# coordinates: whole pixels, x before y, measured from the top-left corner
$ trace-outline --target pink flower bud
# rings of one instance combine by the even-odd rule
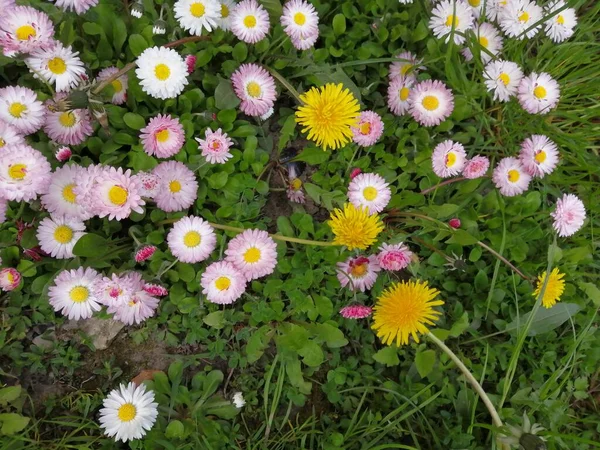
[[[185,62],[187,65],[188,74],[192,74],[194,72],[195,68],[196,61],[197,59],[195,55],[187,55],[185,58]]]
[[[352,180],[357,176],[362,173],[362,170],[359,168],[353,168],[350,174],[350,180]]]
[[[143,290],[149,294],[154,296],[158,296],[160,297],[168,295],[168,291],[165,287],[155,284],[148,283],[144,285]]]
[[[456,229],[460,228],[461,224],[461,223],[460,219],[456,218],[452,218],[454,219],[450,219],[448,223],[450,227]]]
[[[344,307],[340,310],[340,314],[345,318],[352,319],[361,319],[370,316],[372,312],[372,308],[362,305],[353,305]]]
[[[12,268],[5,268],[0,270],[0,288],[5,291],[11,291],[15,289],[20,285],[21,279],[21,275],[16,269]]]
[[[55,154],[56,159],[61,162],[64,162],[68,160],[72,155],[72,151],[67,147],[60,147]]]
[[[158,248],[152,245],[146,245],[141,247],[136,251],[136,252],[134,257],[136,262],[140,263],[147,260],[148,259],[154,254],[157,249]]]

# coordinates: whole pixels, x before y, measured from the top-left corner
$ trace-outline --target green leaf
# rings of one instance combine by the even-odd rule
[[[229,400],[225,400],[221,395],[215,395],[206,401],[204,408],[207,415],[214,415],[222,419],[230,420],[239,414],[240,410],[232,404]]]
[[[426,350],[416,354],[415,361],[415,365],[419,374],[422,378],[426,377],[433,369],[436,359],[436,354],[434,350]]]
[[[373,355],[373,359],[377,362],[384,364],[388,367],[397,366],[400,362],[398,355],[398,348],[393,346],[389,346],[381,349]]]
[[[296,123],[294,114],[287,117],[280,131],[280,135],[279,139],[278,146],[279,151],[283,150],[293,136],[294,134]]]
[[[330,157],[330,153],[320,148],[310,146],[312,147],[306,147],[295,159],[299,161],[304,161],[312,165],[316,165],[321,164],[327,161]]]
[[[588,282],[579,282],[578,285],[588,296],[592,301],[596,307],[600,307],[600,290],[595,284]]]
[[[250,363],[256,362],[263,355],[264,351],[269,343],[273,334],[271,331],[270,327],[265,325],[256,332],[252,333],[247,342],[245,351],[247,355],[248,361]]]
[[[178,420],[172,420],[168,425],[165,430],[165,437],[171,439],[183,439],[185,430],[183,423]]]
[[[324,355],[320,345],[313,341],[309,341],[305,346],[298,350],[298,354],[303,357],[303,362],[307,365],[311,367],[317,367],[322,363],[324,359]]]
[[[12,386],[0,389],[0,405],[4,406],[13,401],[17,399],[20,395],[22,390],[21,386]]]
[[[106,239],[98,235],[92,233],[88,233],[79,239],[73,248],[73,252],[75,256],[90,257],[98,257],[103,255],[107,252],[108,248],[108,244]]]
[[[453,337],[457,337],[463,333],[468,327],[469,325],[468,316],[467,312],[464,312],[458,321],[455,322],[452,326],[450,330],[449,335]]]
[[[225,124],[231,124],[235,121],[237,114],[235,109],[224,109],[226,110],[221,110],[217,115],[217,119],[221,122]]]
[[[203,322],[207,325],[213,328],[218,329],[222,329],[225,324],[224,311],[216,311],[207,315],[203,318]]]
[[[145,38],[139,34],[132,34],[129,38],[129,48],[135,57],[139,56],[149,45]]]
[[[230,109],[234,109],[240,104],[240,100],[236,95],[233,89],[231,82],[228,80],[221,80],[217,87],[215,91],[215,105],[218,109],[223,110]]]
[[[538,309],[528,332],[528,336],[534,336],[548,332],[558,327],[575,315],[581,308],[579,305],[571,303],[558,303],[549,309],[542,306]],[[529,312],[520,317],[518,321],[516,319],[505,327],[505,332],[512,332],[520,328],[525,326],[532,312]]]
[[[232,53],[233,58],[238,62],[243,62],[246,58],[248,53],[248,49],[246,44],[242,42],[238,42],[234,47]]]
[[[102,35],[104,32],[102,28],[102,27],[95,23],[88,22],[84,22],[86,23],[83,23],[82,27],[85,33],[89,35]]]
[[[339,36],[343,34],[346,30],[346,19],[344,14],[340,13],[335,15],[332,23],[333,29],[333,30],[336,36]]]
[[[112,25],[112,34],[113,36],[112,43],[117,53],[120,53],[123,45],[127,39],[127,35],[128,35],[126,26],[123,20],[119,18],[114,18]]]
[[[6,413],[4,414],[0,414],[0,421],[2,424],[2,428],[0,429],[0,433],[4,435],[11,435],[18,432],[23,430],[28,424],[30,419],[19,414],[13,413]]]
[[[309,325],[309,329],[315,334],[317,338],[326,343],[328,347],[333,348],[337,348],[342,347],[348,344],[348,340],[344,336],[343,332],[336,327],[327,323],[316,323]]]
[[[135,130],[139,130],[145,127],[146,125],[144,118],[140,115],[135,113],[128,112],[124,114],[123,119],[126,125],[130,128]]]
[[[479,240],[466,231],[459,229],[455,230],[451,237],[445,242],[449,244],[455,243],[466,246],[469,245],[476,244]]]
[[[214,173],[208,178],[208,183],[211,188],[214,189],[220,189],[226,185],[228,178],[228,173],[224,171],[220,172]]]
[[[283,8],[279,0],[262,0],[260,2],[269,13],[272,20],[276,23],[279,21],[283,11]]]
[[[213,370],[207,374],[204,380],[203,387],[203,397],[206,398],[215,393],[218,387],[222,382],[224,378],[223,373],[218,370]]]
[[[32,277],[36,275],[37,274],[37,270],[35,266],[35,263],[31,261],[22,259],[18,264],[16,269],[20,272],[23,277]]]
[[[423,40],[429,33],[429,29],[427,25],[424,21],[420,21],[418,25],[416,27],[413,33],[412,37],[414,42],[417,42]]]
[[[279,216],[277,219],[277,228],[280,233],[284,236],[292,237],[295,236],[294,230],[290,221],[288,217],[284,216]]]
[[[171,363],[168,369],[168,377],[172,384],[176,384],[180,383],[182,378],[183,372],[183,362],[180,360],[178,360],[172,363]]]

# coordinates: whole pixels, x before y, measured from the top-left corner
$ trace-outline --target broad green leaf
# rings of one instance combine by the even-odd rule
[[[213,328],[218,329],[222,329],[225,325],[224,311],[216,311],[207,315],[203,318],[203,322],[207,325]]]
[[[451,237],[445,242],[449,244],[455,243],[466,246],[467,245],[471,245],[477,243],[478,239],[466,231],[459,229],[454,231]]]
[[[143,36],[139,34],[132,34],[129,38],[129,48],[135,57],[139,56],[145,49],[149,47],[149,44]]]
[[[172,420],[168,425],[165,430],[165,437],[169,439],[183,439],[185,430],[183,423],[178,420]]]
[[[537,311],[528,333],[528,336],[536,336],[550,331],[558,327],[575,315],[581,308],[579,305],[571,303],[558,303],[550,308],[540,307]],[[525,326],[532,312],[529,312],[520,317],[518,321],[516,319],[505,327],[505,332],[513,332],[520,328]]]
[[[283,8],[280,0],[261,0],[260,4],[261,3],[268,12],[273,22],[276,23],[279,21],[283,11]]]
[[[320,345],[313,341],[309,341],[305,346],[298,350],[298,354],[303,357],[303,362],[307,365],[311,367],[317,367],[323,362],[324,358],[323,352]]]
[[[398,355],[398,348],[394,346],[390,346],[379,350],[373,355],[373,359],[379,363],[384,364],[388,367],[397,366],[400,362]]]
[[[334,16],[332,24],[335,35],[338,36],[342,35],[346,30],[346,19],[344,14],[340,13]]]
[[[215,100],[215,105],[218,109],[223,110],[230,109],[234,109],[240,104],[240,100],[236,95],[233,89],[231,82],[228,80],[221,80],[216,89],[214,94]]]
[[[0,430],[0,433],[4,435],[11,435],[20,431],[24,429],[28,424],[30,419],[19,414],[13,413],[5,413],[0,415],[0,422],[2,426]]]
[[[17,399],[20,395],[22,390],[21,386],[12,386],[0,389],[0,405],[4,406],[13,401]]]
[[[294,114],[287,117],[280,131],[280,135],[279,139],[278,146],[279,151],[283,150],[286,146],[294,134],[296,123]]]
[[[79,239],[73,248],[73,252],[76,256],[89,257],[98,257],[105,254],[108,250],[107,246],[108,246],[106,239],[96,234],[92,233],[88,233]]]
[[[433,369],[436,359],[436,355],[434,350],[426,350],[417,353],[415,359],[415,365],[419,374],[422,378],[426,377]]]
[[[317,147],[308,146],[295,158],[299,161],[304,161],[312,165],[317,165],[323,163],[328,160],[331,156],[329,152]]]
[[[182,378],[183,372],[183,363],[180,359],[170,364],[168,371],[168,377],[172,384],[180,383]]]
[[[144,118],[140,115],[135,113],[128,112],[124,114],[123,119],[126,125],[130,128],[135,130],[139,130],[145,127],[146,125]]]

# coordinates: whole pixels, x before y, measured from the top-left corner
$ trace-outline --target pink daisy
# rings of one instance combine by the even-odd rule
[[[136,280],[130,277],[122,276],[112,273],[110,277],[99,277],[98,281],[96,282],[94,292],[97,298],[98,302],[108,307],[117,307],[121,304],[128,301],[132,294],[142,287],[135,283]]]
[[[380,248],[377,257],[380,266],[383,270],[392,271],[398,271],[407,267],[412,261],[413,254],[405,244],[401,243],[391,245],[384,243]]]
[[[517,158],[512,157],[502,158],[494,170],[492,178],[496,186],[500,190],[500,194],[510,197],[520,194],[526,191],[528,188],[531,177],[525,170],[522,164]]]
[[[37,94],[32,90],[28,88],[19,86],[9,86],[0,89],[0,120],[15,127],[17,131],[24,135],[35,133],[43,126],[45,119],[45,109],[43,104],[37,98]]]
[[[209,127],[205,131],[205,139],[195,138],[202,150],[202,157],[203,155],[210,164],[225,164],[233,155],[229,152],[229,148],[233,145],[233,142],[226,133],[222,132],[221,127],[214,132]]]
[[[359,115],[357,127],[351,127],[353,135],[353,141],[360,146],[367,147],[375,144],[379,140],[383,133],[384,128],[384,124],[380,116],[376,112],[370,111],[364,111]]]
[[[70,159],[72,155],[72,152],[69,147],[63,146],[58,149],[55,154],[56,159],[60,162],[64,162]]]
[[[29,53],[35,50],[52,46],[54,31],[53,25],[48,15],[32,7],[26,6],[16,6],[0,14],[0,47],[2,47],[5,54],[13,55],[17,53]]]
[[[77,109],[62,111],[58,111],[58,104],[66,98],[66,93],[58,93],[54,99],[46,100],[46,119],[44,127],[45,133],[54,141],[62,145],[78,145],[84,142],[87,138],[93,134],[90,115],[88,109]]]
[[[260,41],[265,38],[269,31],[270,24],[269,20],[269,16],[265,8],[254,0],[242,0],[232,11],[230,16],[231,24],[231,30],[237,38],[247,43],[253,44]]]
[[[142,213],[145,202],[141,197],[139,191],[139,187],[130,170],[124,172],[122,168],[115,169],[113,166],[101,172],[94,180],[94,186],[90,193],[92,211],[101,218],[107,217],[111,220],[121,220],[129,217],[132,212]]]
[[[126,102],[127,97],[128,81],[128,75],[124,73],[123,75],[114,80],[110,83],[112,87],[113,91],[111,102],[116,105],[120,105]],[[97,81],[101,82],[111,77],[120,70],[116,67],[112,66],[104,69],[100,71],[97,77]]]
[[[6,150],[7,147],[15,145],[23,145],[27,143],[24,138],[17,128],[1,120],[0,121],[0,152]]]
[[[419,83],[410,91],[409,99],[410,107],[410,113],[414,119],[422,125],[427,126],[434,126],[439,124],[450,116],[454,108],[454,98],[451,90],[447,88],[443,82],[436,80],[427,80]]]
[[[353,168],[349,176],[350,180],[352,180],[362,173],[362,170],[359,168]]]
[[[557,165],[559,156],[558,152],[557,145],[546,136],[542,135],[533,135],[523,141],[519,158],[526,171],[533,177],[542,178],[553,171]]]
[[[284,5],[281,19],[281,23],[286,34],[292,38],[300,38],[318,33],[318,29],[319,17],[313,5],[303,0],[290,0]]]
[[[401,116],[407,113],[410,108],[410,93],[416,80],[411,77],[397,77],[390,81],[387,93],[387,98],[388,106],[394,115]]]
[[[246,286],[246,280],[243,274],[239,271],[230,263],[226,261],[219,261],[208,266],[201,277],[201,281],[202,291],[210,302],[218,304],[230,304],[234,302],[245,292]]]
[[[44,193],[50,184],[51,176],[51,167],[44,155],[40,152],[26,145],[16,145],[5,151],[0,151],[0,197],[10,200],[23,201],[29,201],[33,200],[40,194]]]
[[[152,257],[152,255],[156,252],[157,248],[156,246],[152,245],[145,245],[141,247],[135,252],[134,258],[137,263],[140,263],[145,261]]]
[[[81,15],[83,14],[92,7],[96,6],[100,0],[54,0],[56,6],[66,11],[74,11],[76,14]]]
[[[8,202],[9,201],[4,198],[0,197],[0,224],[4,223],[6,220],[6,214],[8,207]],[[1,257],[0,259],[0,265],[1,263]]]
[[[142,142],[144,150],[147,154],[156,156],[158,158],[168,158],[178,153],[183,146],[185,141],[185,135],[183,127],[177,118],[173,118],[169,115],[162,115],[160,114],[156,117],[152,118],[146,127],[141,129],[141,133],[140,138]]]
[[[123,302],[119,304],[108,307],[107,311],[114,314],[114,319],[119,321],[127,325],[139,324],[146,320],[154,315],[159,303],[159,299],[149,294],[145,290],[141,289],[142,290],[136,290],[129,298],[127,302]]]
[[[216,235],[212,226],[202,218],[193,216],[184,217],[174,223],[173,227],[169,232],[167,238],[168,246],[171,252],[179,261],[187,263],[196,263],[205,260],[209,257],[216,247]]]
[[[554,218],[553,227],[560,237],[567,237],[573,235],[583,226],[586,216],[585,208],[582,201],[576,196],[572,194],[564,194],[563,197],[557,200],[555,211],[550,214]]]
[[[187,209],[193,204],[197,197],[198,184],[194,173],[183,163],[176,161],[168,161],[160,164],[154,168],[152,173],[158,177],[160,181],[158,191],[154,197],[155,202],[159,208],[166,212],[181,211]]]
[[[379,264],[375,255],[371,255],[367,257],[362,256],[349,258],[344,262],[337,263],[337,275],[342,287],[349,285],[349,289],[354,290],[358,290],[362,292],[371,288],[374,284],[377,278],[377,274],[381,269]]]
[[[293,46],[298,50],[306,50],[312,48],[315,44],[319,36],[318,28],[315,32],[308,34],[297,36],[291,37],[291,41]]]
[[[294,178],[289,180],[289,184],[286,190],[286,194],[289,200],[295,203],[304,204],[306,200],[304,192],[302,188],[303,184],[299,178]]]
[[[276,91],[274,79],[265,69],[256,64],[243,64],[232,74],[231,79],[236,95],[241,101],[240,109],[246,114],[252,116],[261,116],[270,110],[274,105],[276,98]]]
[[[160,185],[160,179],[154,173],[141,171],[133,176],[136,180],[139,186],[140,190],[140,196],[148,198],[153,199],[157,193],[159,189]]]
[[[422,60],[408,50],[397,55],[396,58],[403,60],[401,61],[396,61],[391,64],[389,70],[389,78],[390,82],[398,78],[411,78],[414,80],[420,70],[425,70],[425,66],[422,65]]]
[[[531,114],[546,114],[558,104],[560,97],[560,88],[557,82],[548,74],[544,72],[539,74],[533,73],[521,79],[518,89],[517,97],[523,109]]]
[[[368,317],[372,314],[372,308],[367,306],[361,305],[352,305],[344,307],[340,310],[340,315],[345,318],[350,319],[362,319]]]
[[[466,153],[462,144],[450,140],[446,140],[437,145],[434,150],[432,156],[432,165],[434,173],[441,178],[446,178],[457,175],[462,171],[465,165]]]
[[[462,172],[462,176],[468,179],[475,179],[484,176],[489,168],[490,164],[489,158],[483,156],[477,155],[470,159],[466,160],[465,165]]]
[[[273,273],[277,263],[277,257],[276,244],[266,231],[255,229],[250,229],[243,232],[230,241],[225,252],[226,257],[225,260],[230,263],[243,274],[247,281],[250,281]]]
[[[8,292],[13,290],[19,287],[22,278],[20,273],[16,269],[12,268],[5,268],[0,270],[0,287],[3,291]]]
[[[391,199],[391,190],[384,178],[377,174],[371,173],[361,173],[350,182],[348,189],[348,198],[355,207],[359,208],[363,207],[368,209],[368,214],[374,214],[383,211]]]

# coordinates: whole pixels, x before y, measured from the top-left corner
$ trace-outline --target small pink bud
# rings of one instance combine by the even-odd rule
[[[66,161],[72,156],[72,151],[67,147],[60,147],[55,154],[57,160],[61,162],[65,162]]]
[[[16,269],[12,268],[7,268],[0,270],[0,288],[5,291],[11,291],[17,288],[21,281],[21,275]]]
[[[140,263],[147,260],[148,259],[154,254],[157,249],[158,248],[152,245],[146,245],[141,247],[135,252],[135,262]]]
[[[352,180],[357,176],[362,173],[362,170],[359,168],[353,168],[350,174],[350,180]]]
[[[148,283],[144,285],[143,290],[149,294],[155,296],[160,296],[160,297],[168,295],[168,291],[165,287],[155,284]]]
[[[456,229],[460,228],[461,224],[461,223],[460,219],[456,218],[452,218],[454,219],[450,219],[448,223],[450,227]]]
[[[187,65],[188,74],[192,74],[194,72],[197,59],[195,55],[187,55],[185,58],[185,62]]]

